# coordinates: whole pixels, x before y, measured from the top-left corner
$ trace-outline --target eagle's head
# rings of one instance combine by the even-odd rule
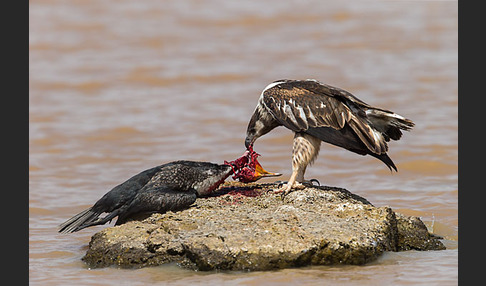
[[[271,114],[265,107],[262,97],[261,96],[247,127],[245,142],[245,146],[249,151],[253,146],[254,142],[260,137],[266,134],[275,128],[281,125]]]

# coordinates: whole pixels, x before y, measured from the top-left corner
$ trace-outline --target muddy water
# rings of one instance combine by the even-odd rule
[[[249,285],[314,284],[428,284],[457,285],[458,246],[457,57],[457,2],[451,1],[167,1],[80,1],[34,0],[30,2],[30,108],[29,277],[32,284],[64,285],[73,283],[81,285],[143,285],[148,283]],[[254,273],[203,273],[184,270],[174,265],[132,270],[111,268],[90,270],[81,262],[91,235],[106,226],[94,227],[68,236],[56,233],[57,225],[93,203],[114,186],[140,171],[169,161],[184,159],[221,162],[235,158],[243,152],[246,125],[262,89],[270,82],[282,78],[313,78],[346,89],[368,103],[392,110],[415,121],[417,127],[398,142],[390,143],[390,154],[400,172],[391,174],[383,164],[374,158],[360,156],[323,144],[318,160],[307,170],[307,178],[317,178],[322,184],[343,187],[366,198],[377,206],[387,205],[405,214],[420,216],[432,231],[445,237],[446,251],[387,253],[377,261],[364,266],[313,267]],[[291,131],[278,127],[274,132],[258,140],[254,148],[262,155],[260,162],[269,170],[290,175]]]

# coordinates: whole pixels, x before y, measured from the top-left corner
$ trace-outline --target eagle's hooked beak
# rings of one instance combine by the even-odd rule
[[[252,146],[254,142],[253,142],[252,138],[248,137],[246,137],[245,142],[245,147],[248,149],[250,149]]]

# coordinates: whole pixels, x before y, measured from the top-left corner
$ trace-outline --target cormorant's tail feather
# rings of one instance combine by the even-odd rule
[[[57,230],[61,233],[71,233],[80,230],[81,225],[88,221],[92,221],[92,220],[97,218],[99,215],[92,211],[92,208],[88,208],[69,219],[65,222],[59,225],[59,230]]]
[[[100,218],[101,213],[93,211],[92,207],[83,211],[69,219],[65,222],[59,225],[59,229],[58,232],[63,233],[70,233],[75,232],[90,226],[99,225],[105,224],[119,214],[115,211],[111,213],[104,217]]]

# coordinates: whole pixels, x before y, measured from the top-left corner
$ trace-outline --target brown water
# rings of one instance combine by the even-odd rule
[[[315,284],[412,285],[457,285],[458,247],[458,121],[457,116],[458,88],[458,7],[454,1],[174,1],[86,1],[30,0],[30,111],[29,276],[31,284],[58,285],[144,285],[149,283],[250,285]],[[307,178],[317,178],[322,184],[342,187],[366,198],[377,206],[387,205],[404,214],[420,216],[432,232],[444,236],[445,251],[386,253],[377,261],[365,266],[321,266],[265,272],[193,272],[174,265],[140,269],[88,269],[80,259],[85,254],[91,235],[107,226],[94,227],[71,235],[57,234],[57,225],[92,204],[110,189],[138,172],[169,161],[184,159],[221,162],[235,158],[243,152],[246,126],[261,91],[269,82],[283,78],[313,78],[346,89],[368,103],[392,110],[415,121],[417,127],[400,141],[390,143],[390,154],[400,172],[391,174],[383,163],[371,157],[363,157],[323,144],[319,158],[307,172]],[[256,141],[255,149],[262,154],[260,162],[269,170],[284,173],[284,180],[290,175],[291,132],[282,127]]]

